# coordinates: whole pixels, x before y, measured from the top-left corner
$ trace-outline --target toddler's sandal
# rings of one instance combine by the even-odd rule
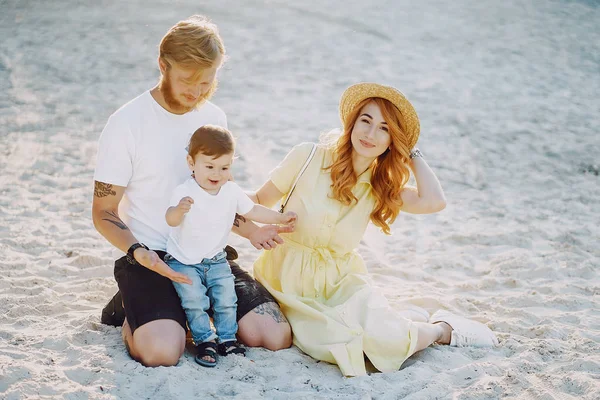
[[[241,346],[236,340],[232,340],[230,341],[226,341],[219,344],[218,347],[219,355],[226,356],[232,354],[237,354],[245,357],[246,349]]]
[[[206,367],[214,367],[217,362],[217,358],[218,348],[216,343],[210,341],[202,343],[196,347],[197,351],[197,355],[195,357],[195,361],[200,365]],[[212,360],[206,360],[202,357],[207,357],[207,356],[212,358]]]

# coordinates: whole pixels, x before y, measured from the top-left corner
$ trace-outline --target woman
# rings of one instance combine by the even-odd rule
[[[362,83],[350,87],[343,94],[340,105],[343,130],[335,142],[321,143],[307,168],[301,175],[286,208],[299,214],[296,231],[286,236],[284,244],[269,252],[264,252],[254,265],[254,275],[278,301],[292,328],[295,345],[314,358],[337,364],[345,376],[365,375],[365,354],[375,367],[382,372],[398,370],[408,357],[434,343],[457,345],[493,346],[498,342],[493,333],[483,324],[440,311],[430,319],[430,323],[413,321],[407,318],[408,313],[392,310],[385,298],[372,287],[362,258],[355,252],[370,220],[389,235],[390,225],[401,211],[412,213],[433,213],[445,208],[444,194],[436,177],[415,147],[419,134],[419,120],[410,102],[395,88],[371,83]],[[272,173],[270,179],[254,195],[254,200],[270,207],[288,193],[312,149],[313,144],[301,144],[293,149]],[[411,170],[415,177],[417,188],[406,186]]]

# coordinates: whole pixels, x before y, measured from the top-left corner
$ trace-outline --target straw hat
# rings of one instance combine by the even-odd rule
[[[376,97],[385,99],[389,101],[400,111],[401,117],[401,125],[405,132],[409,149],[413,149],[418,139],[420,131],[420,125],[418,116],[412,105],[400,91],[392,87],[373,83],[360,83],[351,86],[343,92],[340,102],[340,117],[343,124],[346,125],[346,120],[349,115],[360,102],[368,98]]]

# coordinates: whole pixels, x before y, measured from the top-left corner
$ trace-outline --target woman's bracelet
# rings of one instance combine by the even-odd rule
[[[423,158],[423,154],[422,153],[419,149],[415,147],[410,153],[410,159],[413,159],[419,157],[419,158]]]

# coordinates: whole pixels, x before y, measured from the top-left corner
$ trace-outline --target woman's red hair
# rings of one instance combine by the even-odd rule
[[[348,116],[344,125],[342,134],[333,145],[334,151],[332,164],[325,168],[331,172],[333,197],[347,206],[358,200],[351,191],[358,180],[352,164],[352,150],[351,133],[363,107],[371,101],[377,104],[387,125],[391,140],[390,149],[381,154],[373,163],[371,180],[372,192],[376,200],[375,208],[371,214],[371,221],[385,233],[390,235],[390,226],[395,220],[399,213],[402,202],[400,195],[410,176],[408,164],[410,150],[402,125],[402,117],[400,111],[390,102],[381,98],[368,98],[361,102]]]

